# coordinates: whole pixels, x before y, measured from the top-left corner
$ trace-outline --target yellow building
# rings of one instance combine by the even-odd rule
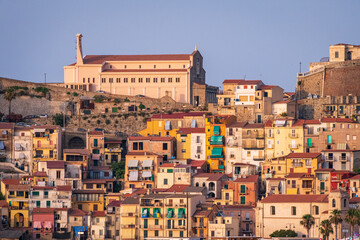
[[[139,213],[140,211],[139,198],[127,198],[121,203],[120,208],[120,225],[121,239],[127,240],[138,239],[139,239]]]
[[[314,185],[315,187],[315,180],[314,175],[312,175],[305,173],[292,173],[285,177],[286,181],[286,194],[315,194]]]
[[[100,90],[104,91],[108,93],[134,96],[138,95],[142,95],[153,98],[160,98],[166,96],[170,97],[178,102],[204,106],[208,102],[216,102],[216,97],[217,88],[205,85],[205,71],[203,68],[203,58],[199,51],[195,48],[194,52],[190,54],[145,55],[87,55],[83,58],[82,47],[82,35],[77,33],[77,62],[64,67],[64,85],[66,88],[86,90],[93,92]]]
[[[30,130],[32,137],[32,154],[31,165],[32,173],[39,171],[38,166],[38,162],[47,161],[55,161],[61,159],[62,147],[62,134],[60,126],[53,126],[47,125],[45,126],[35,126]]]
[[[10,227],[29,227],[29,198],[30,184],[20,181],[18,183],[10,182],[6,184],[5,191],[5,198],[8,204],[10,211],[9,216],[10,214]]]
[[[87,138],[87,150],[88,148],[91,154],[91,158],[89,159],[88,166],[104,166],[103,161],[105,150],[105,140],[104,133],[101,131],[93,131],[88,133]]]
[[[226,130],[227,126],[236,121],[236,116],[220,115],[216,115],[207,117],[206,118],[205,128],[206,138],[206,154],[210,172],[225,172],[225,142]]]
[[[321,158],[321,153],[292,153],[286,156],[286,169],[287,174],[296,173],[306,173],[315,176],[315,171],[319,168],[322,161]]]
[[[194,127],[205,128],[205,118],[206,112],[190,112],[188,113],[183,113],[161,114],[155,114],[147,121],[147,125],[146,129],[137,132],[143,136],[155,135],[164,136],[170,136],[176,138],[177,131],[181,128],[196,128]]]
[[[72,199],[73,207],[87,212],[92,211],[103,211],[104,209],[105,197],[104,198],[105,192],[104,190],[74,190],[73,192]]]
[[[287,174],[286,161],[285,157],[276,157],[278,158],[274,158],[266,159],[265,161],[261,163],[262,169],[262,179],[275,178],[284,178]]]
[[[265,139],[266,149],[265,156],[267,159],[284,156],[292,152],[300,153],[304,151],[304,134],[303,121],[299,120],[289,119],[281,119],[277,120],[270,120],[266,122],[265,127]]]
[[[185,160],[190,159],[192,158],[191,153],[191,127],[190,129],[184,128],[182,128],[177,131],[176,139],[177,155],[177,160]]]
[[[196,211],[192,217],[193,218],[192,225],[194,236],[194,237],[198,237],[202,239],[208,239],[208,230],[209,222],[213,220],[219,210],[219,209],[218,205],[208,204],[202,204],[197,206],[197,210]]]
[[[121,148],[122,142],[121,140],[109,139],[105,139],[104,159],[104,162],[106,166],[111,166],[113,162],[114,163],[117,163],[121,161],[121,152],[122,152]]]

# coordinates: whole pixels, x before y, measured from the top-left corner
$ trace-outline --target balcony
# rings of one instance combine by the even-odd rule
[[[124,213],[120,215],[123,217],[136,217],[139,215],[136,213]]]
[[[57,145],[55,144],[45,144],[37,145],[33,144],[33,148],[36,149],[56,149],[57,147]]]
[[[5,135],[0,135],[0,140],[2,140],[3,141],[8,139],[8,135],[7,134]]]
[[[58,195],[57,198],[60,199],[71,199],[71,197],[70,196]]]
[[[21,206],[10,206],[10,208],[9,206],[10,210],[29,210],[29,207]]]
[[[333,156],[326,156],[325,159],[326,161],[333,162],[335,161],[336,163],[337,159],[337,158]]]
[[[256,139],[264,139],[265,138],[265,134],[263,133],[259,133],[259,131],[256,135]]]
[[[296,133],[292,134],[294,133],[291,133],[287,136],[290,138],[298,138],[299,136],[300,135]]]
[[[243,147],[245,149],[263,149],[264,147],[264,145],[260,144],[244,144]]]
[[[80,174],[75,174],[67,173],[65,176],[65,178],[80,178]]]
[[[91,146],[91,148],[102,148],[103,146],[103,144],[96,144],[92,143]]]
[[[140,206],[154,206],[154,203],[150,202],[142,202],[141,201]]]
[[[350,161],[350,157],[346,156],[340,156],[339,159],[340,162],[349,162]]]
[[[265,175],[265,179],[270,178],[274,177],[273,176],[273,174],[271,173],[266,173]]]
[[[210,145],[224,145],[224,143],[223,136],[211,136],[210,141]]]
[[[256,161],[263,161],[266,159],[263,157],[254,157],[253,160]]]
[[[291,165],[293,167],[303,167],[303,163],[301,162],[292,162]]]
[[[203,222],[199,222],[201,223],[196,223],[191,227],[196,228],[206,228],[206,225],[205,227]]]
[[[300,144],[290,144],[288,145],[290,149],[299,149],[300,148]]]
[[[252,223],[252,219],[248,218],[246,218],[242,221],[244,222],[248,222]]]
[[[163,225],[155,225],[149,224],[146,226],[144,225],[140,225],[140,228],[145,229],[153,229],[154,230],[163,229]]]

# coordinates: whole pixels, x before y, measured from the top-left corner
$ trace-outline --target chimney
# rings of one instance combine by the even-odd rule
[[[82,65],[83,63],[82,47],[81,38],[82,40],[82,34],[78,34],[76,35],[77,41],[77,65]]]

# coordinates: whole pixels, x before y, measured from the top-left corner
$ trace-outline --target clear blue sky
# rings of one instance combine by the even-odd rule
[[[301,60],[303,72],[307,70],[309,62],[318,61],[321,57],[328,56],[328,45],[340,43],[360,44],[360,30],[358,26],[360,22],[360,1],[352,0],[335,1],[331,0],[315,1],[311,0],[293,1],[286,0],[242,1],[196,1],[192,0],[170,1],[153,1],[149,0],[139,1],[47,1],[9,1],[0,0],[0,76],[43,83],[45,71],[49,82],[63,82],[63,66],[75,62],[75,34],[83,33],[83,54],[150,54],[191,53],[196,43],[204,58],[204,64],[208,84],[220,86],[223,79],[236,78],[261,79],[267,84],[278,84],[288,91],[295,89],[296,77]]]

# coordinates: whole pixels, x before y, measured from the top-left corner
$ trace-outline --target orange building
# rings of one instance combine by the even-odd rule
[[[234,205],[240,204],[241,205],[248,205],[255,206],[256,203],[258,199],[258,186],[259,176],[257,175],[250,175],[248,176],[243,176],[239,178],[232,182],[229,182],[229,189],[233,189],[234,192],[233,197]]]

